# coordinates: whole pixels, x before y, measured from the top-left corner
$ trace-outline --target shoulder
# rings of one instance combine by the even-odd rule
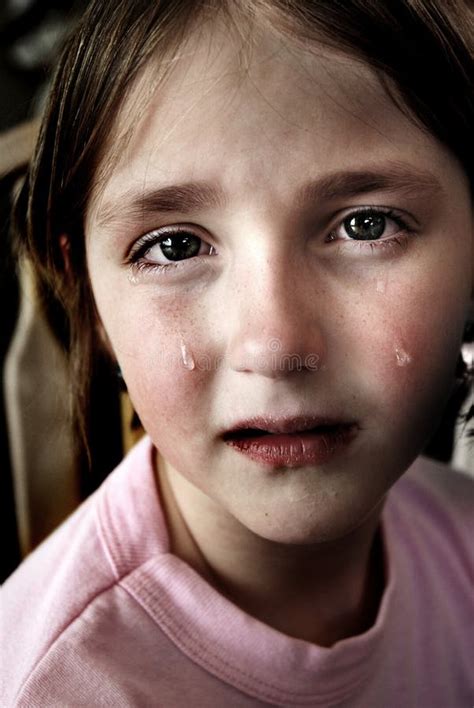
[[[5,583],[2,589],[2,624],[6,634],[11,639],[2,646],[2,664],[5,687],[2,687],[4,697],[13,704],[25,684],[45,657],[54,650],[73,625],[99,601],[104,602],[104,598],[113,598],[122,575],[131,572],[140,560],[128,551],[128,537],[126,527],[119,536],[115,530],[122,526],[127,505],[127,496],[139,482],[136,470],[148,459],[149,443],[145,441],[138,444],[106,480],[99,490],[86,500],[67,520],[26,559]],[[109,517],[118,516],[111,525]],[[142,472],[147,477],[147,469]]]
[[[474,650],[472,627],[474,600],[472,591],[474,572],[474,480],[468,475],[447,465],[421,456],[411,466],[390,491],[383,513],[389,574],[396,603],[392,607],[390,634],[396,649],[414,675],[427,676],[436,667],[430,681],[441,705],[460,705],[460,697],[470,695],[472,670],[469,662]]]
[[[474,479],[465,473],[440,462],[420,455],[389,493],[386,508],[386,517],[389,522],[392,544],[398,548],[406,563],[412,562],[438,578],[444,573],[452,574],[451,589],[458,583],[463,583],[468,592],[474,570],[474,546],[472,542],[474,535]]]
[[[394,487],[394,495],[407,503],[427,512],[437,513],[444,517],[451,517],[461,525],[473,523],[474,497],[474,478],[465,473],[446,464],[420,455],[410,467],[405,474]]]

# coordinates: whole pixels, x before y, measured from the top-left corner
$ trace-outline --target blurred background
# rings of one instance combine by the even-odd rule
[[[10,211],[13,197],[21,182],[33,151],[52,69],[67,33],[73,30],[89,0],[0,0],[0,296],[2,305],[0,327],[0,366],[2,374],[0,392],[0,499],[5,538],[0,565],[0,583],[6,578],[24,557],[93,491],[116,465],[133,440],[130,420],[133,413],[112,372],[106,369],[98,371],[94,383],[93,415],[91,422],[91,467],[73,464],[73,443],[68,423],[68,379],[64,354],[38,309],[31,277],[27,264],[20,265],[15,259],[13,237],[10,227]]]
[[[0,129],[4,130],[14,126],[28,118],[38,114],[47,88],[47,76],[66,33],[87,6],[87,0],[2,0],[0,7],[0,82],[2,97],[0,103]]]
[[[5,543],[0,566],[0,583],[10,574],[22,559],[84,499],[93,492],[141,434],[131,406],[114,373],[107,369],[97,371],[93,384],[92,416],[89,433],[91,444],[91,467],[73,464],[71,434],[67,424],[68,396],[67,371],[64,354],[38,309],[28,265],[16,263],[9,217],[13,197],[20,184],[33,151],[51,71],[66,34],[73,30],[89,0],[0,0],[0,297],[2,314],[0,324],[0,362],[2,386],[0,390],[0,493]],[[441,424],[424,451],[426,455],[474,475],[474,449],[465,435],[462,418],[473,404],[473,390],[460,378],[459,387],[447,405]],[[466,329],[463,357],[467,365],[473,366],[473,325]]]

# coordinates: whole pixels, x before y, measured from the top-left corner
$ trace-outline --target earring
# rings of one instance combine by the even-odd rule
[[[461,347],[461,357],[464,363],[465,373],[469,376],[474,376],[474,304],[470,307],[470,312],[464,328],[463,337],[463,343]]]
[[[472,396],[472,388],[474,377],[474,301],[472,301],[469,315],[464,328],[463,337],[463,341],[458,361],[459,377],[465,392],[464,399],[470,395]],[[468,423],[474,419],[474,404],[471,403],[466,411],[459,416],[464,422],[464,428]],[[467,438],[474,438],[474,428],[471,427],[467,432]]]
[[[474,376],[474,342],[464,342],[461,348],[461,357],[463,361],[466,374],[469,376]]]

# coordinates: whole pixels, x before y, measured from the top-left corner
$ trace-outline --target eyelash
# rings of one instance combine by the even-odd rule
[[[384,209],[380,207],[364,207],[350,211],[327,236],[332,236],[344,223],[348,219],[356,215],[382,215],[389,218],[400,227],[401,232],[396,236],[380,240],[367,241],[347,238],[342,240],[353,244],[357,244],[359,252],[370,250],[370,254],[377,254],[388,249],[392,250],[405,246],[410,236],[417,232],[411,228],[399,212],[392,209]],[[149,250],[160,243],[161,239],[172,236],[191,235],[201,238],[190,230],[182,228],[167,229],[159,233],[153,231],[145,235],[129,257],[127,262],[135,274],[143,272],[153,273],[158,272],[163,275],[180,268],[190,260],[194,260],[197,256],[179,261],[162,264],[148,262],[142,259]],[[354,245],[349,247],[353,249]]]

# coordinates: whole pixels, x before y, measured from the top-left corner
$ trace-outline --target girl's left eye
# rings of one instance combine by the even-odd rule
[[[384,248],[404,245],[408,236],[415,231],[400,214],[392,209],[384,209],[372,207],[365,207],[352,212],[344,218],[337,228],[331,231],[327,239],[329,241],[340,240],[352,243],[357,243],[359,251],[369,248],[373,251],[378,248]]]

